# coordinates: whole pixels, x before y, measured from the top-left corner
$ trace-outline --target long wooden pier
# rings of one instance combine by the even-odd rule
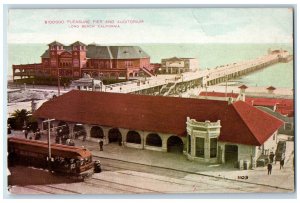
[[[275,50],[273,51],[269,51],[267,55],[262,56],[255,59],[223,65],[208,69],[194,72],[188,72],[177,75],[160,75],[156,77],[152,77],[140,82],[138,85],[134,84],[128,87],[125,85],[121,87],[123,89],[120,91],[115,91],[113,88],[111,92],[118,92],[138,94],[166,95],[179,94],[184,92],[188,89],[193,88],[197,86],[205,87],[222,83],[227,81],[259,70],[265,68],[274,64],[283,62],[284,63],[291,61],[294,57],[285,50]]]

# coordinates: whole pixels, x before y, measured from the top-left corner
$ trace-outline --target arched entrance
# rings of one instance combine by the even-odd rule
[[[183,143],[181,139],[177,136],[172,136],[168,138],[167,143],[167,150],[168,152],[177,153],[182,153],[183,151]]]
[[[63,137],[64,136],[69,137],[69,133],[70,133],[68,124],[65,122],[61,121],[58,123],[57,130],[57,134],[59,137]]]
[[[82,136],[84,137],[88,136],[87,135],[86,131],[83,125],[81,124],[75,124],[73,130],[74,136],[76,139]]]
[[[129,131],[127,134],[126,138],[126,142],[131,143],[137,144],[141,144],[141,138],[139,133],[135,131]]]
[[[113,128],[109,130],[108,135],[109,143],[121,141],[119,140],[122,140],[122,136],[118,128]]]
[[[234,145],[225,145],[225,163],[232,163],[236,164],[238,161],[238,146]]]
[[[104,134],[102,128],[98,126],[93,126],[91,129],[90,134],[92,138],[103,138],[104,136]]]
[[[158,147],[162,147],[162,141],[159,135],[154,133],[150,133],[150,135],[149,133],[146,139],[146,145]]]

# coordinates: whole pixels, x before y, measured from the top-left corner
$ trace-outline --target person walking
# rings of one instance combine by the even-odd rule
[[[28,136],[28,132],[27,128],[24,129],[25,138],[26,140]]]
[[[280,170],[283,168],[284,164],[284,159],[280,160]]]
[[[269,156],[270,162],[271,163],[273,163],[274,159],[274,155],[275,156],[273,152],[271,152]]]
[[[103,151],[103,141],[102,138],[99,142],[100,151]]]
[[[36,133],[35,134],[35,140],[40,140],[41,138],[41,133],[39,128],[38,128]]]
[[[272,169],[272,164],[270,162],[267,166],[268,171],[268,175],[271,175]]]

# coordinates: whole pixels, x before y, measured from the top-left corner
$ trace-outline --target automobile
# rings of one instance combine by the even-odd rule
[[[276,162],[276,161],[280,161],[285,159],[285,153],[283,152],[279,152],[281,153],[276,153],[275,156],[275,164]]]

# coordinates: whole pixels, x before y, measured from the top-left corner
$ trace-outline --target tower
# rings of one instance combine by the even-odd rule
[[[58,68],[58,57],[64,50],[64,45],[56,41],[53,42],[49,44],[48,43],[50,56],[50,67],[53,68]]]
[[[83,43],[79,41],[77,41],[72,44],[71,43],[72,51],[72,60],[74,75],[76,77],[80,77],[81,75],[81,69],[85,67],[86,65],[87,60],[86,57],[86,45]]]

